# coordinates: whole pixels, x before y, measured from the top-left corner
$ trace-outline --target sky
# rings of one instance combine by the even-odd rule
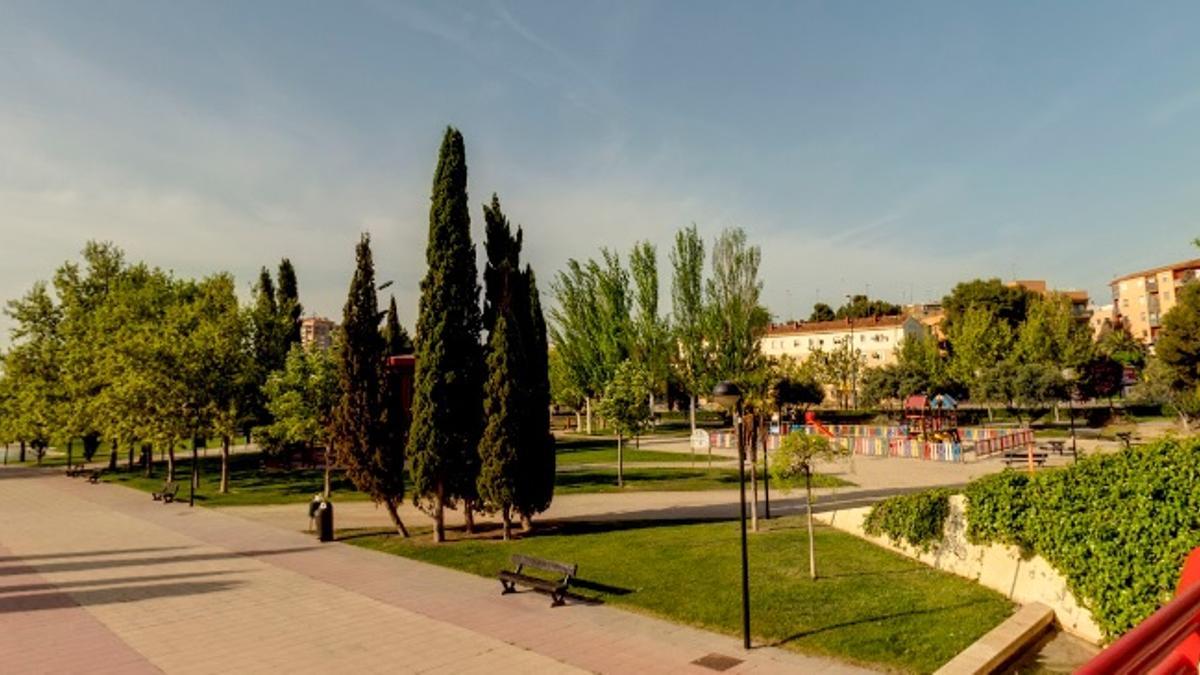
[[[1053,287],[1086,289],[1103,301],[1113,276],[1200,255],[1189,243],[1200,231],[1200,61],[1200,4],[1193,2],[614,2],[270,2],[0,2],[0,299],[18,297],[93,239],[113,241],[135,259],[191,276],[232,271],[245,298],[260,267],[288,256],[297,268],[305,312],[340,318],[360,232],[371,233],[379,280],[392,280],[403,323],[414,325],[427,231],[430,186],[442,133],[451,124],[466,136],[473,234],[482,257],[482,204],[497,192],[509,217],[525,229],[525,254],[544,290],[569,258],[597,257],[602,246],[624,253],[639,239],[658,244],[664,311],[669,310],[667,251],[675,231],[694,222],[709,242],[725,227],[741,226],[761,249],[765,302],[778,320],[806,317],[815,300],[837,305],[848,292],[899,302],[937,300],[959,280],[982,277],[1047,279]],[[11,323],[0,317],[1,345]]]

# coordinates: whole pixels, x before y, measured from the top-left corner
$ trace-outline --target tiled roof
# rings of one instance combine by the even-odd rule
[[[1136,272],[1119,277],[1110,282],[1110,285],[1126,280],[1151,275],[1168,270],[1172,271],[1182,269],[1189,269],[1200,268],[1200,259],[1194,259]]]
[[[828,332],[840,332],[849,330],[852,323],[854,330],[866,330],[892,328],[903,325],[910,317],[906,315],[860,318],[851,320],[847,319],[819,322],[802,322],[798,321],[771,325],[767,332],[768,335],[786,335]]]

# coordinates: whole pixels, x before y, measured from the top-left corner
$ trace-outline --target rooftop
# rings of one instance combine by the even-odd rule
[[[1200,258],[1198,258],[1166,265],[1136,272],[1115,278],[1110,284],[1111,285],[1121,281],[1150,275],[1165,271],[1173,271],[1183,269],[1189,269],[1200,268]]]
[[[906,315],[895,315],[891,316],[878,316],[853,319],[839,319],[831,321],[815,322],[796,321],[779,324],[774,324],[768,328],[767,335],[785,335],[827,332],[840,332],[848,330],[852,327],[856,330],[866,330],[892,328],[903,325],[910,317]]]

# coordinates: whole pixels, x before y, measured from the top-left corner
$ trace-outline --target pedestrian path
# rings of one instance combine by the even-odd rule
[[[772,648],[741,651],[739,640],[604,606],[572,605],[551,610],[545,598],[530,594],[500,597],[496,581],[342,544],[321,545],[300,533],[208,509],[155,503],[145,494],[117,486],[92,485],[51,472],[0,470],[0,648],[4,672],[165,672],[169,673],[326,672],[613,672],[714,672],[691,662],[713,653],[742,661],[728,672],[862,673],[849,665]]]

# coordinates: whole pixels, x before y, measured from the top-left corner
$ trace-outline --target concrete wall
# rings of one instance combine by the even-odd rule
[[[1080,605],[1068,588],[1065,579],[1040,556],[1023,559],[1017,547],[1001,545],[976,546],[966,540],[965,496],[955,495],[950,497],[950,509],[943,541],[923,553],[904,543],[894,543],[886,538],[871,537],[864,532],[863,524],[871,507],[862,507],[814,514],[815,519],[920,561],[935,568],[968,578],[1005,595],[1018,604],[1039,602],[1053,609],[1063,630],[1098,645],[1103,637],[1088,611]]]

